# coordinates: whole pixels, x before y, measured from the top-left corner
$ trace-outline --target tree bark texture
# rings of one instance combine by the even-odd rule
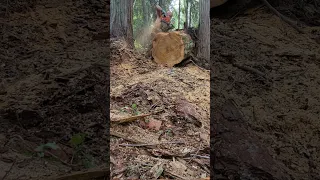
[[[111,0],[111,6],[110,8],[111,12],[110,23],[110,27],[111,37],[116,38],[125,38],[129,46],[133,47],[133,25],[132,27],[133,19],[133,4],[134,0]]]
[[[178,29],[180,29],[180,19],[181,5],[181,0],[179,0],[179,7],[178,20]]]
[[[199,29],[198,34],[199,40],[197,43],[198,45],[198,49],[197,54],[198,58],[203,59],[209,66],[210,56],[210,12],[210,1],[206,0],[200,0],[199,3],[200,16],[199,23]]]
[[[185,7],[186,5],[185,10],[185,17],[186,19],[185,20],[187,29],[189,27],[188,18],[188,14],[189,4],[189,0],[186,0]]]
[[[149,18],[148,14],[147,5],[147,1],[143,0],[142,3],[143,12],[144,16],[143,16],[145,24],[144,22],[144,26],[148,26],[149,19],[148,16]]]

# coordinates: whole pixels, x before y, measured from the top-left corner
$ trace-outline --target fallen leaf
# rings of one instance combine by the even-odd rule
[[[207,143],[210,144],[210,136],[209,135],[204,133],[200,133],[200,138]]]
[[[179,161],[173,161],[171,162],[170,163],[170,164],[175,171],[178,172],[182,172],[186,170],[187,170],[187,168],[184,164]]]
[[[145,125],[150,129],[160,130],[162,123],[162,121],[151,119],[150,119],[148,123]]]
[[[150,153],[155,156],[160,157],[170,158],[175,157],[182,156],[184,155],[180,155],[174,154],[166,150],[160,149],[153,149],[148,151],[150,152]]]
[[[163,168],[163,164],[160,162],[157,163],[157,164],[153,166],[150,170],[150,173],[152,173],[154,178],[157,179],[160,177],[164,170]]]
[[[198,127],[201,127],[202,125],[201,121],[198,120],[198,116],[195,106],[190,103],[187,100],[183,99],[178,99],[176,103],[175,109],[178,116],[182,116],[183,117]]]

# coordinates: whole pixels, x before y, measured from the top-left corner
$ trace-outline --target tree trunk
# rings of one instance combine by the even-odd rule
[[[188,23],[189,27],[192,27],[191,21],[192,23],[191,18],[191,9],[192,3],[190,2],[189,1],[188,10],[189,8],[188,13],[189,13],[188,18]]]
[[[180,18],[181,4],[181,0],[179,0],[179,7],[178,20],[178,29],[180,29]]]
[[[143,14],[144,16],[143,15],[144,22],[144,26],[148,26],[149,18],[148,18],[147,3],[145,0],[142,1]]]
[[[164,8],[163,0],[159,0],[159,6],[162,8]]]
[[[199,0],[200,19],[199,20],[199,28],[198,35],[199,39],[197,43],[198,45],[198,51],[197,55],[199,59],[202,59],[207,62],[204,64],[209,65],[210,65],[209,61],[210,61],[210,17],[209,11],[210,13],[210,1],[206,0]]]
[[[110,10],[111,8],[110,27],[111,37],[118,38],[125,38],[129,46],[133,47],[133,28],[132,24],[133,20],[133,4],[134,0],[111,0],[111,5]]]
[[[185,10],[185,14],[186,18],[185,19],[187,29],[189,27],[188,20],[188,9],[189,5],[188,7],[189,3],[189,0],[186,0],[186,4],[184,5],[186,5]]]

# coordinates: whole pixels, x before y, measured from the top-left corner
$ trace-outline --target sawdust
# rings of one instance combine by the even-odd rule
[[[174,68],[173,74],[168,74],[168,69],[162,69],[158,68],[156,63],[143,57],[137,53],[124,49],[112,48],[113,55],[111,69],[111,90],[110,95],[111,99],[110,106],[111,114],[115,115],[125,113],[120,110],[127,105],[130,108],[132,104],[136,104],[138,111],[142,114],[146,114],[157,111],[161,113],[146,117],[145,122],[152,119],[162,121],[161,131],[145,128],[140,124],[144,122],[143,118],[142,120],[125,125],[114,125],[110,130],[124,134],[129,137],[145,143],[154,143],[166,141],[181,141],[185,144],[166,144],[158,146],[154,149],[140,147],[138,148],[118,146],[125,141],[117,138],[111,138],[111,156],[115,159],[122,159],[123,166],[128,167],[136,167],[121,175],[124,177],[136,176],[143,179],[150,179],[151,177],[147,175],[147,171],[152,167],[146,168],[141,164],[149,164],[154,165],[159,161],[163,161],[165,155],[169,156],[163,167],[166,171],[170,171],[169,167],[173,157],[185,156],[189,153],[197,154],[199,151],[203,150],[208,149],[209,145],[209,139],[210,121],[210,76],[208,71],[204,71],[194,66],[189,66],[181,68]],[[177,113],[175,109],[176,102],[182,97],[192,104],[196,106],[200,115],[198,119],[202,123],[202,127],[197,127],[191,123],[186,123],[186,120],[179,120],[183,122],[177,122]],[[208,161],[206,170],[202,168],[196,163],[187,161],[183,163],[188,169],[182,172],[175,172],[182,177],[196,177],[200,178],[202,174],[210,175],[207,171],[209,167]],[[120,41],[114,41],[111,47],[119,47]],[[124,64],[131,68],[125,69],[121,68]],[[112,171],[116,171],[119,167],[114,167]],[[157,154],[163,157],[153,157]],[[153,164],[150,159],[155,159]],[[152,150],[159,152],[149,152]],[[141,158],[142,155],[147,158]],[[200,153],[198,155],[206,155]],[[202,135],[207,133],[207,136]]]

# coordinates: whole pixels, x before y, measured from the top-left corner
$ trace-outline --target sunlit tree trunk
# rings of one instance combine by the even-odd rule
[[[157,16],[156,13],[155,6],[157,5],[157,1],[155,0],[151,0],[149,1],[151,5],[152,16],[152,18],[153,16],[152,21],[155,21]]]
[[[188,24],[190,28],[192,26],[191,21],[191,8],[192,4],[193,3],[189,2],[188,9],[188,14],[189,12],[188,19]]]
[[[178,29],[180,29],[180,19],[181,5],[181,0],[179,0],[179,7],[178,20]]]
[[[159,0],[159,6],[162,8],[164,8],[163,0]]]
[[[189,0],[186,0],[185,7],[186,5],[185,10],[185,17],[186,27],[188,28],[189,27],[188,20],[188,10]]]
[[[147,26],[149,21],[149,18],[147,8],[147,4],[146,0],[142,0],[143,15],[145,16],[143,16],[144,22],[144,26]]]
[[[209,65],[210,57],[210,15],[209,10],[210,12],[210,1],[206,0],[199,0],[199,8],[200,14],[199,27],[198,36],[199,40],[198,45],[198,51],[197,55],[199,58],[205,60]]]
[[[132,24],[133,20],[133,4],[134,0],[111,0],[111,5],[110,9],[111,13],[110,22],[110,31],[111,37],[118,38],[125,38],[129,46],[133,47],[133,28]]]

